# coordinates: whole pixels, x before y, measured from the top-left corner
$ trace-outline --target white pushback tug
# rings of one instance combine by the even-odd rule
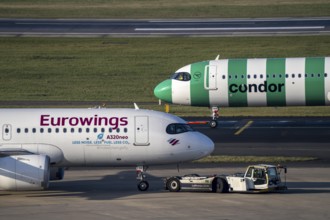
[[[209,191],[222,193],[229,192],[267,192],[282,191],[287,190],[286,182],[286,178],[287,168],[283,166],[277,165],[279,166],[272,165],[261,164],[257,165],[252,165],[248,166],[245,173],[239,173],[232,175],[221,175],[201,176],[197,174],[192,174],[181,176],[176,176],[168,177],[164,179],[165,189],[173,192],[177,192],[181,190],[190,190]],[[280,176],[284,176],[284,181],[283,183]]]

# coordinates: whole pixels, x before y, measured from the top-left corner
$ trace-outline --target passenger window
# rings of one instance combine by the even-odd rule
[[[226,76],[224,75],[222,75],[222,79],[226,79]]]
[[[50,128],[48,128],[48,133],[51,133],[52,129]]]
[[[20,133],[21,131],[21,129],[19,128],[17,128],[17,133]]]
[[[94,133],[97,133],[97,128],[94,128]]]
[[[260,78],[263,79],[263,75],[261,73]]]
[[[44,131],[44,129],[42,128],[40,128],[40,133],[43,133]]]
[[[34,133],[36,133],[36,128],[33,128],[32,131]]]
[[[327,73],[325,73],[324,76],[327,77]]]
[[[118,134],[120,132],[120,128],[117,128],[116,131]]]
[[[295,78],[295,74],[292,74],[292,78]]]
[[[302,74],[298,74],[298,78],[301,78]]]
[[[109,133],[112,133],[113,129],[111,128],[109,128]]]
[[[28,133],[28,128],[25,128],[25,133]]]
[[[80,133],[82,133],[82,128],[79,128],[78,131]]]
[[[248,74],[247,78],[250,79],[252,77]]]
[[[67,128],[63,128],[63,133],[66,133],[67,132]]]
[[[101,128],[101,133],[104,133],[105,131],[105,129],[103,128]]]
[[[71,133],[74,133],[74,128],[71,128]]]
[[[241,75],[241,78],[244,79],[246,77],[243,75]]]
[[[59,133],[59,128],[56,128],[55,131],[57,133]]]
[[[86,133],[89,133],[90,129],[88,128],[86,128]]]
[[[124,128],[124,132],[127,133],[128,129],[127,131],[127,128]]]

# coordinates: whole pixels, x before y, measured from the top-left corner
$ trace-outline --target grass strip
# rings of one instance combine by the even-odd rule
[[[296,36],[294,37],[250,37],[228,38],[114,38],[90,38],[85,39],[75,38],[0,38],[0,100],[4,100],[63,101],[140,102],[158,102],[153,93],[154,87],[160,82],[170,77],[174,71],[183,66],[197,61],[214,59],[218,53],[223,58],[235,58],[248,57],[252,58],[265,57],[329,56],[330,37],[326,36]]]
[[[214,0],[207,0],[203,1],[197,0],[183,0],[179,1],[173,0],[124,0],[126,1],[118,0],[59,0],[55,1],[51,0],[2,0],[0,3],[0,17],[7,18],[119,18],[138,19],[173,18],[235,18],[278,17],[303,17],[314,16],[318,17],[325,16],[329,16],[330,8],[330,4],[328,0],[278,0],[274,1],[254,0],[224,0],[220,1]]]
[[[212,59],[218,54],[223,58],[260,57],[329,56],[330,37],[326,36],[296,36],[294,37],[249,37],[227,38],[92,38],[0,38],[0,100],[6,101],[96,101],[102,103],[114,102],[143,103],[149,102],[156,104],[140,107],[157,110],[164,110],[164,106],[158,106],[158,101],[153,94],[153,89],[158,83],[171,76],[174,71],[187,64],[198,61]],[[280,108],[224,108],[220,110],[221,116],[330,116],[330,112],[327,107],[282,107]],[[171,106],[170,113],[176,114],[180,116],[209,116],[211,111],[207,108],[203,108],[184,106]],[[107,105],[110,107],[130,107],[134,105],[116,106]],[[16,107],[28,107],[26,105]]]

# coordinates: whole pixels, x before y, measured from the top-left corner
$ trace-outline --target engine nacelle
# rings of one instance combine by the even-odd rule
[[[51,167],[50,170],[50,180],[62,180],[64,177],[64,173],[65,169],[62,167]]]
[[[50,168],[50,160],[48,156],[44,155],[33,155],[17,155],[2,157],[0,159],[0,190],[42,190],[48,188],[49,184]]]

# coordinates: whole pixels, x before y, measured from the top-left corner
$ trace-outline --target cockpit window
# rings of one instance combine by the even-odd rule
[[[189,81],[191,78],[190,74],[187,72],[176,72],[178,73],[174,73],[171,78],[172,79],[178,80],[181,81]]]
[[[182,124],[176,123],[174,124],[169,124],[166,129],[166,132],[169,134],[177,134],[191,131],[195,131],[188,125],[186,124]]]

